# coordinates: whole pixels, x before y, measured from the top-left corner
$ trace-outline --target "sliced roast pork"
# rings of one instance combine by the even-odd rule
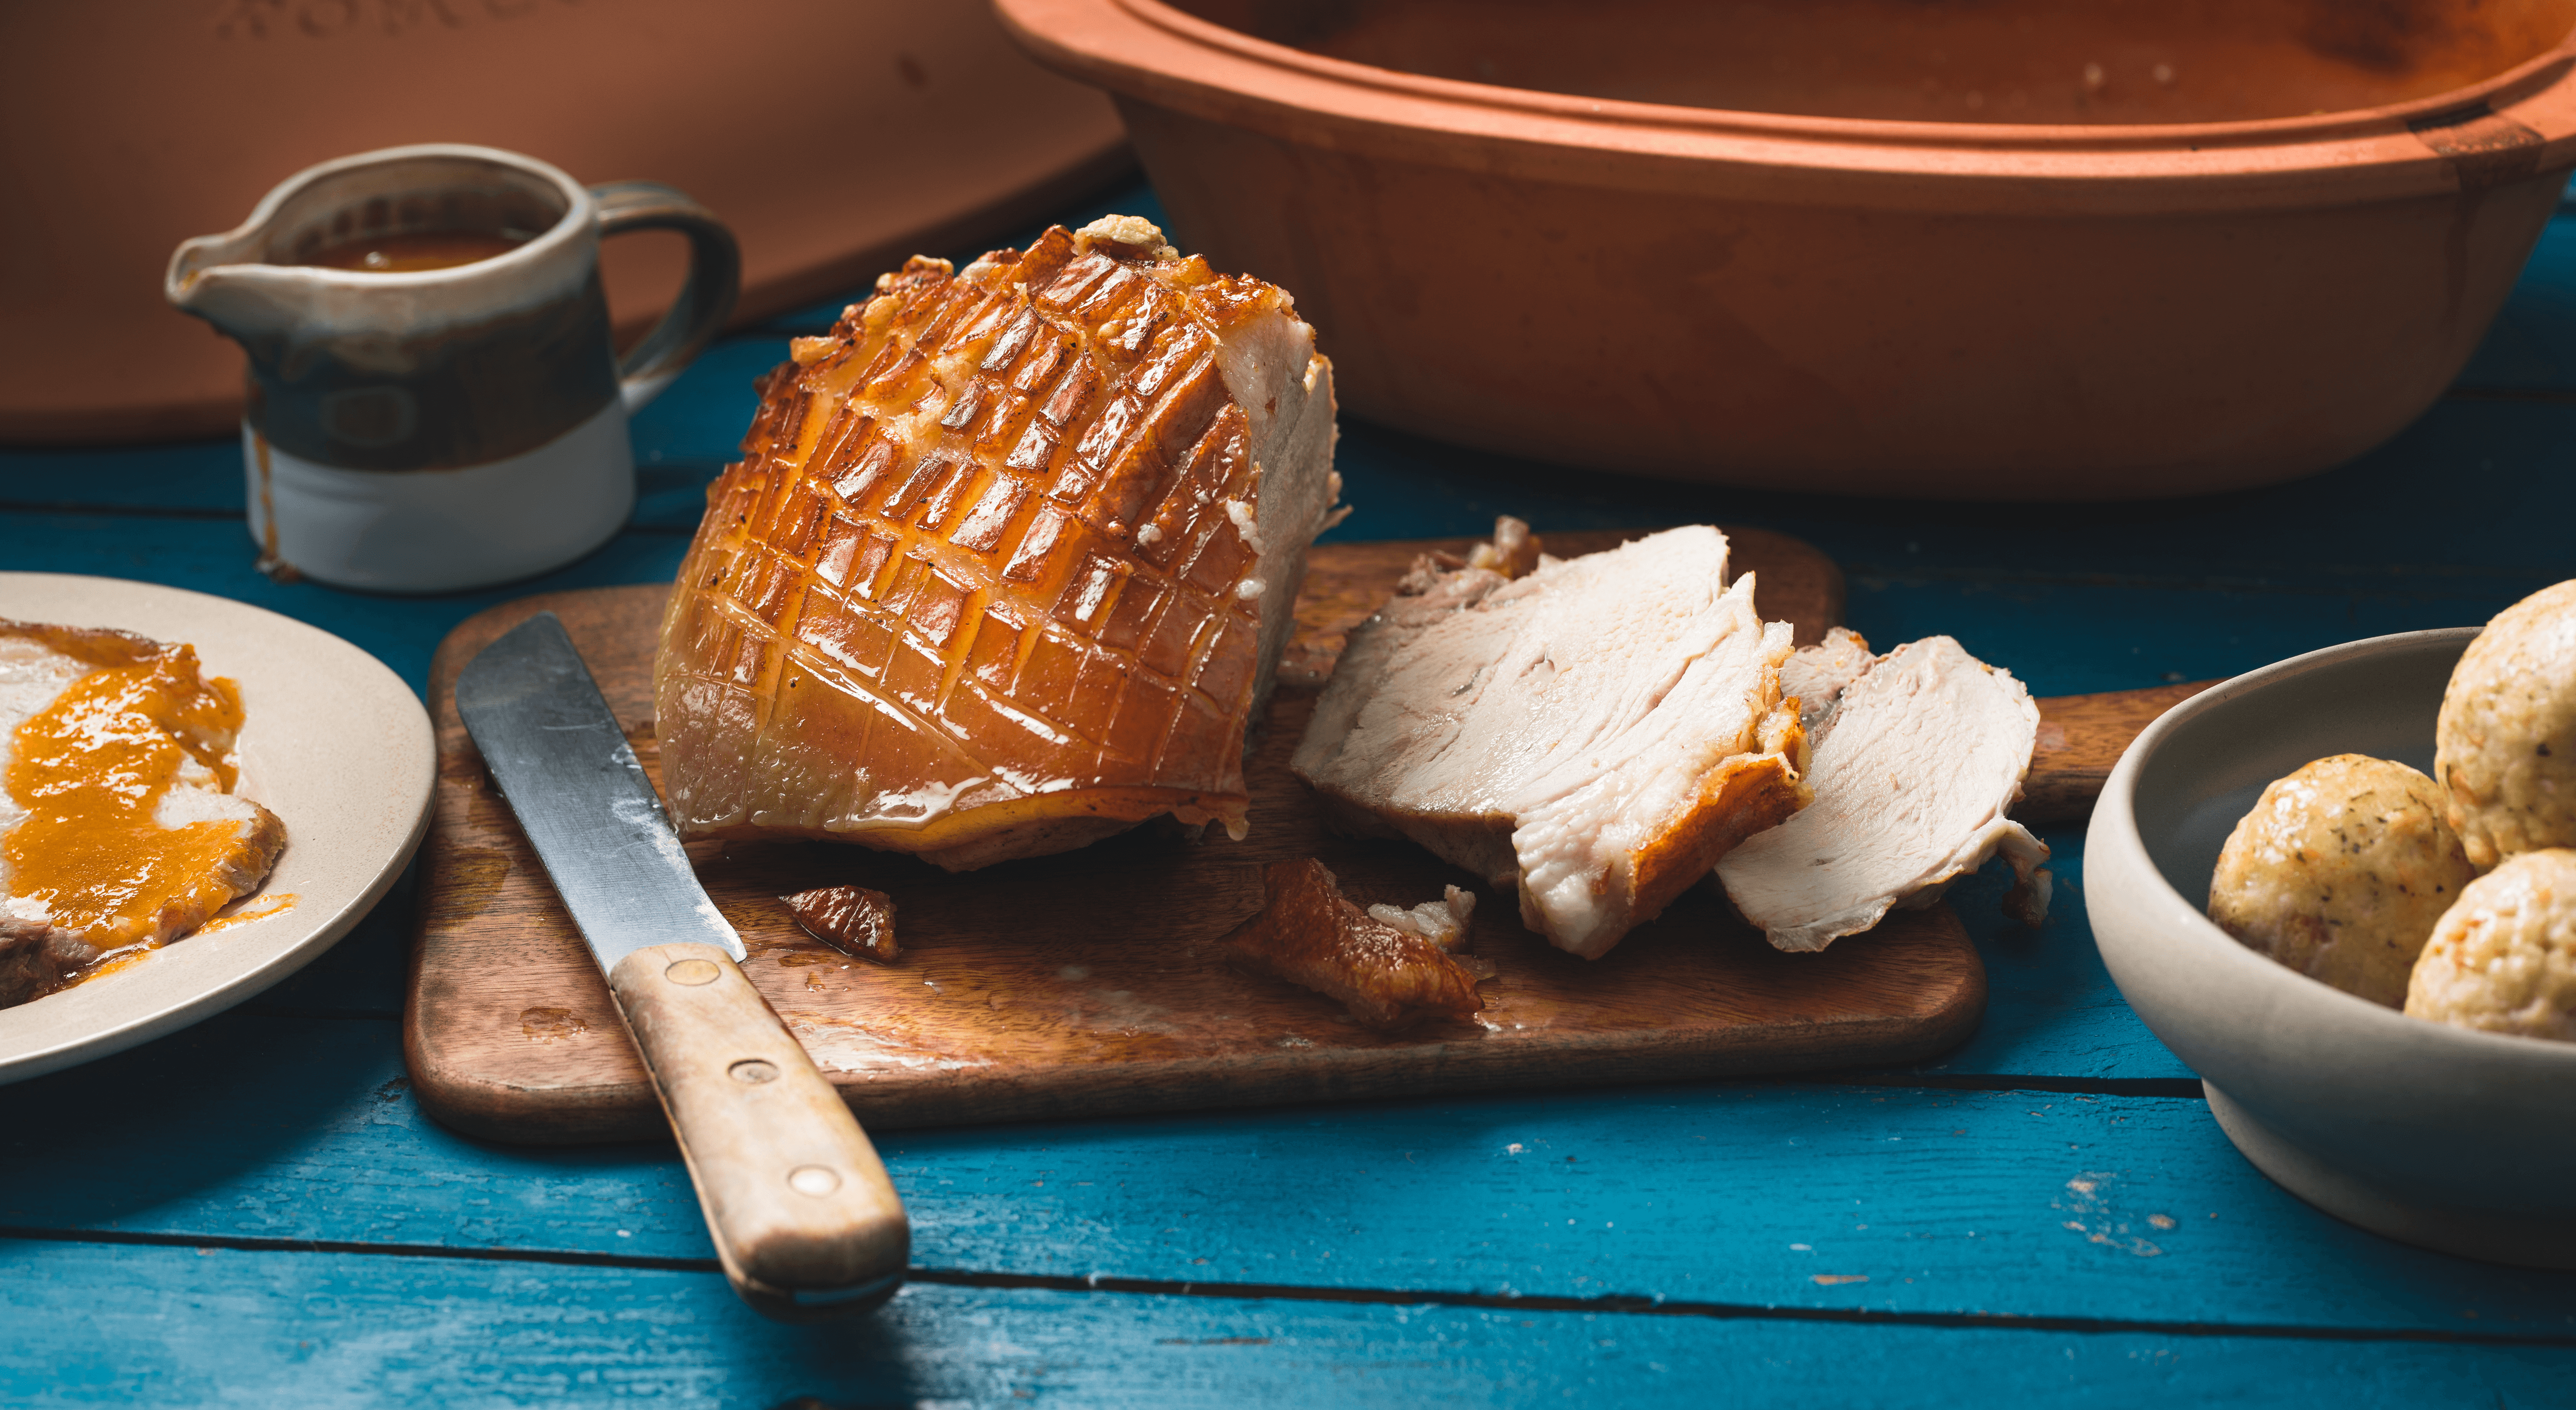
[[[1800,720],[1809,735],[1811,749],[1819,740],[1819,728],[1832,709],[1841,691],[1869,669],[1875,659],[1864,638],[1844,626],[1829,628],[1820,644],[1796,650],[1781,668],[1783,694],[1800,700]]]
[[[1740,912],[1783,951],[1819,951],[1840,937],[1869,930],[1893,907],[1930,904],[1957,877],[1974,871],[2001,850],[2022,878],[2006,906],[2034,925],[2048,905],[2047,848],[2005,812],[2018,797],[2035,746],[2039,714],[2026,689],[2012,675],[1975,660],[1953,638],[1936,635],[1870,661],[1832,696],[1807,703],[1820,720],[1811,741],[1813,803],[1777,827],[1752,837],[1718,861],[1715,874]],[[1843,664],[1838,657],[1860,639],[1809,648],[1783,672],[1822,692]]]
[[[221,907],[260,886],[286,843],[285,827],[275,815],[236,792],[235,742],[244,714],[232,681],[204,676],[191,645],[158,643],[122,631],[0,621],[0,1008],[42,997],[115,953],[157,946],[198,928]]]
[[[656,670],[657,722],[668,810],[684,837],[833,839],[916,853],[953,870],[1075,847],[1159,815],[1245,828],[1244,741],[1289,635],[1306,552],[1338,496],[1331,370],[1284,290],[1178,256],[1146,221],[1112,216],[1077,232],[1051,228],[1025,251],[996,250],[963,269],[917,257],[770,376],[741,461],[718,479],[665,618]]]
[[[1779,668],[1791,651],[1790,625],[1760,621],[1751,575],[1727,584],[1725,536],[1705,525],[1660,533],[1605,552],[1568,560],[1538,559],[1534,544],[1501,545],[1484,562],[1537,565],[1516,579],[1483,565],[1410,574],[1388,605],[1353,632],[1292,761],[1342,825],[1356,833],[1405,837],[1518,893],[1522,920],[1564,950],[1595,958],[1665,906],[1740,840],[1778,822],[1803,804],[1804,733],[1781,691]]]

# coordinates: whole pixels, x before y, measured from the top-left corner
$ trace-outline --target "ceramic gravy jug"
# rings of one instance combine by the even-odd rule
[[[638,181],[587,188],[548,164],[494,148],[423,144],[362,154],[310,167],[269,192],[239,229],[182,243],[164,279],[167,299],[241,343],[250,365],[243,429],[250,526],[266,571],[377,591],[434,592],[485,586],[542,573],[588,553],[622,527],[635,501],[627,417],[666,385],[717,334],[736,298],[740,265],[733,237],[711,213],[672,189]],[[676,229],[690,239],[691,271],[669,314],[623,361],[615,356],[597,264],[601,236],[640,228]]]

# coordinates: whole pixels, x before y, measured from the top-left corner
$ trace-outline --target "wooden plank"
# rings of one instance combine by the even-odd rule
[[[2320,594],[2194,593],[2077,584],[2003,593],[1974,584],[1859,579],[1854,584],[1851,615],[1882,641],[1926,631],[1954,631],[1973,649],[2006,663],[2040,689],[2091,689],[2152,680],[2161,672],[2220,675],[2356,636],[2473,620],[2509,598],[2464,605],[2448,597],[2351,599]],[[252,572],[236,526],[133,518],[0,515],[0,525],[32,568],[129,576],[222,593],[306,619],[358,642],[425,690],[433,639],[447,627],[519,589],[451,599],[357,597],[312,585],[274,586]],[[2018,983],[2028,999],[1994,1004],[1978,1040],[1949,1063],[1947,1071],[2097,1077],[2184,1075],[2137,1023],[2102,976],[2081,923],[2079,874],[2060,865],[2061,904],[2042,938],[2000,925],[1984,902],[1963,896],[1957,907],[1978,940],[1996,992]],[[669,575],[683,547],[676,537],[630,533],[572,570],[541,580],[541,585],[576,585]],[[325,1008],[391,1008],[399,998],[385,989],[320,991],[318,977],[298,1001]],[[402,963],[398,950],[368,948],[363,936],[343,943],[349,962],[373,954],[375,976]],[[2028,1039],[1998,1046],[1985,1040],[2000,1031]]]
[[[1339,457],[1357,513],[1332,536],[1342,542],[1481,533],[1498,510],[1523,516],[1544,532],[1723,520],[1793,533],[1860,576],[1888,575],[1934,585],[1939,598],[1964,586],[2004,593],[2128,587],[2255,592],[2260,600],[2310,594],[2417,597],[2509,601],[2573,569],[2555,526],[2576,510],[2576,485],[2557,470],[2576,449],[2576,404],[2452,398],[2380,450],[2312,479],[2241,495],[2141,505],[1998,505],[1890,504],[1625,480],[1438,446],[1355,422],[1345,427]],[[239,513],[244,503],[238,444],[220,440],[99,450],[0,449],[0,505],[76,504],[128,509],[139,519],[179,512]],[[674,533],[694,526],[705,479],[733,454],[752,404],[748,379],[779,357],[778,339],[745,337],[721,345],[638,416],[634,430],[643,493],[637,524]],[[2474,476],[2480,520],[2473,538],[2427,533],[2410,508],[2428,478]],[[12,551],[117,556],[127,548],[117,522],[15,544]],[[229,549],[233,539],[200,524],[205,545]],[[155,564],[137,556],[126,574],[158,578]],[[2087,688],[2030,677],[2046,694]],[[2153,674],[2103,688],[2154,683]]]
[[[2240,496],[2138,506],[1895,505],[1622,481],[1429,445],[1354,422],[1340,452],[1359,513],[1334,533],[1342,541],[1482,532],[1501,508],[1550,531],[1713,518],[1755,523],[1808,540],[1853,573],[1848,621],[1882,645],[1946,631],[2048,696],[2229,676],[2308,649],[2367,635],[2476,621],[2575,569],[2557,527],[2576,514],[2576,479],[2557,470],[2576,449],[2576,406],[2445,401],[2385,449],[2312,480]],[[525,592],[670,579],[699,504],[707,464],[654,465],[646,451],[640,519],[661,531],[628,533],[573,568],[497,594],[425,599],[364,597],[307,584],[283,589],[256,576],[239,525],[121,514],[84,516],[0,510],[16,567],[142,578],[253,601],[351,637],[423,689],[435,638],[477,609]],[[241,502],[237,448],[214,442],[105,452],[0,451],[0,504],[122,504],[138,511]],[[728,455],[741,427],[726,419],[741,368],[718,360],[691,371],[665,397],[693,454]],[[2426,533],[2410,509],[2428,477],[2474,475],[2481,509],[2474,537]],[[752,347],[742,367],[770,356]],[[680,415],[699,396],[707,409]]]
[[[1867,1327],[1821,1345],[1726,1339],[1681,1362],[1584,1317],[1488,1312],[1464,1330],[1421,1313],[1398,1335],[1376,1308],[1253,1348],[1151,1345],[1272,1334],[1259,1314],[1109,1331],[1053,1293],[895,1305],[934,1309],[875,1341],[775,1341],[705,1276],[683,1297],[657,1299],[626,1283],[450,1281],[383,1258],[193,1283],[186,1268],[241,1268],[262,1254],[92,1267],[77,1246],[51,1245],[0,1272],[13,1337],[0,1339],[0,1401],[366,1401],[561,1402],[627,1389],[769,1405],[808,1391],[842,1404],[925,1397],[999,1401],[1018,1388],[1068,1401],[1319,1399],[1412,1403],[1609,1393],[1617,1400],[1771,1400],[1844,1384],[1888,1405],[1990,1399],[2267,1402],[2288,1382],[2355,1404],[2555,1404],[2568,1368],[2558,1353],[2377,1344]],[[1409,1182],[1359,1174],[1342,1137],[1391,1151],[1422,1127],[1450,1147],[1503,1132],[1571,1143],[1585,1130],[1779,1137],[1723,1160],[1605,1139],[1570,1169],[1614,1172],[1634,1205],[1676,1187],[1663,1266],[1623,1246],[1549,1254],[1560,1283],[1727,1262],[1830,1200],[1909,1190],[1916,1248],[1946,1245],[1969,1273],[1937,1285],[1951,1307],[1974,1291],[2126,1316],[2141,1288],[2163,1316],[2313,1302],[2327,1318],[2397,1296],[2396,1323],[2475,1328],[2502,1304],[2567,1318],[2563,1290],[2370,1241],[2286,1201],[2189,1119],[2167,1128],[2105,1115],[2099,1135],[2053,1124],[2075,1101],[2048,1097],[2037,1137],[1998,1144],[1994,1166],[1880,1164],[1897,1146],[1811,1158],[1804,1132],[1863,1131],[1847,1106],[1744,1113],[1698,1083],[1654,1091],[905,1135],[915,1207],[940,1209],[942,1249],[1030,1248],[1079,1277],[1095,1240],[1134,1266],[1296,1265],[1413,1259],[1415,1281],[1494,1263],[1530,1232],[1503,1218],[1550,1198],[1580,1219],[1619,1213],[1587,1175],[1552,1193],[1499,1185],[1452,1159]],[[1851,618],[1883,643],[1948,630],[2049,693],[2217,675],[2371,632],[2473,620],[2568,569],[2562,533],[2576,484],[2556,469],[2576,447],[2576,414],[2558,407],[2452,402],[2359,465],[2276,491],[2175,505],[2051,509],[1862,505],[1649,486],[1465,456],[1441,459],[1352,426],[1350,474],[1365,511],[1345,532],[1413,535],[1480,530],[1499,506],[1557,527],[1726,515],[1798,532],[1860,570]],[[703,1236],[675,1161],[655,1150],[497,1151],[451,1137],[376,1088],[399,1075],[389,1025],[313,1025],[237,1013],[233,1027],[178,1036],[154,1066],[70,1072],[0,1096],[0,1211],[68,1197],[105,1222],[297,1224],[330,1238],[411,1235],[542,1247],[566,1231],[614,1252],[614,1218],[653,1216],[629,1235]],[[1959,893],[1994,985],[1988,1022],[1950,1070],[2138,1074],[2160,1052],[2101,979],[2074,904],[2035,938],[1980,920],[1982,878]],[[2200,1158],[2253,1193],[2215,1208],[2251,1238],[2139,1256],[2081,1240],[2097,1263],[2031,1264],[2027,1237],[1984,1248],[1933,1217],[2047,1219],[2023,1173],[2048,1170],[2055,1137],[2165,1182],[2148,1197],[2239,1188],[2183,1178]],[[27,566],[139,576],[261,600],[237,524],[14,514],[0,521]],[[97,486],[141,510],[186,506],[209,486],[238,507],[235,454],[222,442],[198,447],[207,479],[143,464],[0,452],[0,500],[67,502]],[[432,639],[488,599],[405,603],[303,588],[268,602],[387,652],[421,686]],[[571,573],[515,590],[668,578],[679,543],[635,534]],[[2476,477],[2481,524],[2475,536],[2426,534],[2408,508],[2433,474]],[[385,927],[347,943],[297,996],[385,993]],[[643,516],[666,527],[690,516],[688,474],[665,473]],[[730,447],[734,430],[715,415],[681,419],[680,435]],[[1623,1378],[1630,1357],[1682,1371],[1685,1390]],[[1303,1217],[1318,1190],[1318,1213],[1372,1216],[1323,1235]],[[2104,1102],[2100,1111],[2197,1110],[2187,1103]],[[1259,1227],[1222,1246],[1204,1235],[1249,1219]],[[1120,1251],[1176,1243],[1161,1265]],[[2062,828],[2060,880],[2081,881]],[[1867,1297],[1880,1280],[1815,1293]]]
[[[2534,589],[2576,571],[2562,554],[2556,571],[2503,576],[2472,563],[2366,575],[2304,575],[2255,587],[2156,585],[2047,576],[2018,580],[1979,578],[1967,566],[1914,577],[1885,575],[1861,553],[1879,548],[1877,532],[1799,532],[1852,569],[1845,620],[1877,643],[1892,644],[1936,633],[1952,634],[1980,656],[2010,670],[2040,696],[2111,691],[2228,676],[2307,650],[2371,635],[2480,621]],[[629,531],[568,570],[506,589],[455,597],[395,598],[349,594],[313,584],[273,585],[253,572],[249,540],[237,522],[0,511],[0,531],[12,544],[12,565],[30,570],[93,573],[210,591],[282,612],[354,640],[423,691],[439,634],[487,606],[532,592],[671,580],[687,543],[678,533]],[[2546,493],[2500,496],[2499,523],[2561,523],[2576,515],[2576,475]],[[1490,522],[1490,509],[1414,513],[1389,492],[1359,528],[1420,521],[1452,534],[1461,520]],[[2009,564],[2019,551],[2011,535],[1962,531],[1954,558]],[[2564,431],[2541,449],[2576,458],[2576,407],[2556,410]],[[2078,538],[2111,532],[2100,519],[2069,519],[2064,532]],[[2303,512],[2293,500],[2270,511],[2283,518]],[[2386,547],[2364,540],[2349,550],[2356,555]],[[1521,495],[1481,495],[1510,505]],[[2431,471],[2417,463],[2407,473],[2418,479]],[[2375,502],[2403,503],[2392,491]]]
[[[880,1134],[882,1149],[915,1222],[915,1266],[1019,1275],[1242,1282],[1429,1295],[1621,1296],[1904,1315],[2089,1316],[2432,1335],[2461,1330],[2576,1337],[2576,1275],[2494,1267],[2402,1247],[2329,1219],[2277,1189],[2237,1156],[2196,1100],[1704,1081],[1604,1093],[1373,1103],[1206,1116]],[[392,1025],[231,1015],[148,1048],[0,1092],[0,1226],[673,1258],[712,1256],[686,1174],[667,1143],[555,1149],[487,1147],[437,1125],[404,1086]]]
[[[1875,642],[1902,642],[1937,633],[1955,635],[1969,651],[2011,671],[2041,697],[2107,692],[2224,678],[2312,650],[2371,636],[2481,622],[2546,582],[2546,578],[2480,581],[2474,593],[2453,582],[2440,591],[2372,591],[2330,584],[2297,590],[2208,588],[2050,582],[1997,583],[1889,576],[1854,570],[1849,579],[1848,623]]]
[[[2238,494],[2127,504],[2003,504],[1875,501],[1626,480],[1428,442],[1360,423],[1346,425],[1336,454],[1356,511],[1342,529],[1355,538],[1475,533],[1499,510],[1519,515],[1543,530],[1713,522],[1756,524],[1812,542],[1858,579],[1881,574],[1996,593],[2041,594],[2086,586],[2251,591],[2262,601],[2307,594],[2484,597],[2506,584],[2526,583],[2507,602],[2571,570],[2559,522],[2576,510],[2576,487],[2561,469],[2576,450],[2576,404],[2448,399],[2385,445],[2343,466],[2303,480]],[[2420,509],[2425,484],[2473,478],[2478,530],[2472,536],[2427,532]],[[2080,646],[2076,640],[2017,640],[2022,648]],[[2050,683],[2052,695],[2085,687]]]
[[[101,1404],[552,1405],[626,1400],[830,1410],[892,1405],[1241,1406],[1260,1404],[1384,1406],[1533,1404],[1763,1406],[1818,1400],[1884,1406],[2318,1403],[2404,1410],[2430,1405],[2536,1407],[2562,1404],[2576,1349],[2397,1342],[2354,1342],[2077,1329],[1958,1328],[1493,1307],[1398,1306],[913,1284],[862,1322],[801,1329],[761,1321],[707,1273],[300,1253],[0,1243],[0,1399],[26,1408]]]
[[[15,449],[0,451],[0,504],[75,504],[124,509],[156,515],[242,515],[245,503],[245,480],[238,441],[196,441],[163,445],[50,449]]]
[[[1976,945],[1990,985],[1987,1012],[1975,1035],[1959,1048],[1903,1071],[1926,1080],[2023,1082],[2061,1079],[2085,1081],[2194,1080],[2194,1074],[2139,1022],[2112,982],[2093,940],[2083,884],[2083,827],[2069,824],[2037,829],[2041,840],[2054,851],[2049,866],[2057,881],[2049,916],[2036,932],[2006,918],[2000,902],[2012,879],[2000,862],[1954,887],[1948,898]]]
[[[747,971],[825,1072],[876,1128],[1629,1080],[1641,1076],[1798,1069],[1913,1060],[1955,1044],[1973,1025],[1984,994],[1973,948],[1946,909],[1910,911],[1820,957],[1783,957],[1733,920],[1715,894],[1693,894],[1627,938],[1611,963],[1577,961],[1521,928],[1509,905],[1487,904],[1476,917],[1475,952],[1500,966],[1480,1017],[1392,1038],[1365,1030],[1317,995],[1225,967],[1207,946],[1261,906],[1261,866],[1286,857],[1321,856],[1358,899],[1411,904],[1451,883],[1491,889],[1411,846],[1336,837],[1285,765],[1345,630],[1370,612],[1415,555],[1456,542],[1326,546],[1314,553],[1277,704],[1248,770],[1255,804],[1248,841],[1186,843],[1148,828],[1079,851],[955,877],[908,857],[814,843],[701,849],[699,875],[752,949]],[[447,697],[454,670],[500,632],[542,606],[558,611],[651,770],[650,663],[664,592],[639,588],[528,600],[477,616],[443,645],[431,692],[443,758],[405,1035],[413,1076],[430,1108],[461,1129],[497,1140],[623,1139],[658,1133],[664,1118],[594,968],[503,802],[490,790]],[[891,968],[843,958],[801,931],[779,897],[836,881],[865,884],[895,896],[906,959]],[[1840,608],[1840,574],[1804,544],[1754,530],[1736,535],[1736,569],[1757,573],[1765,608],[1816,639]],[[1609,547],[1617,535],[1557,541],[1566,553]]]

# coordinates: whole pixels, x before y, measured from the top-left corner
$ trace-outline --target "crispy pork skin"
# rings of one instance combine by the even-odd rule
[[[767,378],[742,460],[719,477],[665,617],[655,674],[666,805],[684,837],[833,839],[916,853],[953,870],[1075,847],[1161,814],[1244,829],[1243,741],[1288,637],[1306,551],[1338,497],[1331,370],[1283,290],[1178,256],[1146,221],[1113,216],[1077,232],[1051,228],[1025,251],[996,250],[963,269],[917,257]]]
[[[156,946],[197,928],[225,904],[259,886],[286,842],[283,824],[263,807],[231,792],[241,705],[229,681],[202,677],[193,649],[120,632],[0,621],[0,1007],[28,1001],[78,978],[85,967],[115,952]]]
[[[2006,907],[2029,925],[2044,917],[2048,897],[2047,848],[2005,812],[2019,796],[2036,741],[2039,712],[2020,681],[1971,657],[1952,637],[1938,636],[1907,644],[1872,662],[1827,702],[1812,747],[1813,805],[1733,850],[1716,864],[1716,876],[1741,913],[1783,951],[1819,951],[1838,938],[1872,929],[1894,906],[1931,904],[1956,877],[1976,870],[2001,849],[2022,877]]]
[[[895,933],[895,905],[887,893],[851,884],[811,889],[781,897],[804,930],[841,953],[891,964],[901,956]]]
[[[1451,886],[1444,900],[1405,911],[1381,905],[1364,912],[1341,893],[1336,878],[1319,860],[1308,858],[1271,864],[1265,871],[1266,907],[1218,943],[1227,959],[1238,967],[1300,985],[1342,1002],[1356,1020],[1383,1031],[1398,1031],[1437,1018],[1468,1018],[1482,1008],[1474,984],[1493,973],[1489,965],[1451,953],[1462,946],[1474,896]]]
[[[1360,834],[1405,837],[1518,893],[1523,922],[1569,952],[1596,958],[1675,898],[1740,841],[1803,806],[1804,733],[1781,691],[1779,668],[1791,652],[1789,625],[1759,620],[1751,575],[1727,585],[1725,536],[1702,525],[1660,533],[1609,551],[1568,560],[1545,559],[1516,579],[1478,566],[1410,574],[1387,606],[1354,631],[1292,761],[1345,827]]]

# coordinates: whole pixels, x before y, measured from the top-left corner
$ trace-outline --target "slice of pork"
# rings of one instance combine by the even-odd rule
[[[103,953],[73,933],[19,913],[0,904],[0,1009],[24,1003],[48,992]]]
[[[1868,671],[1875,660],[1865,639],[1847,627],[1831,627],[1819,644],[1797,650],[1780,668],[1783,694],[1800,700],[1800,722],[1808,734],[1811,749],[1821,741],[1821,731],[1841,690]]]
[[[1781,695],[1779,668],[1790,652],[1790,625],[1760,621],[1750,574],[1727,586],[1725,536],[1703,525],[1654,535],[1606,552],[1565,560],[1544,559],[1515,579],[1478,566],[1411,573],[1385,608],[1354,631],[1291,763],[1349,831],[1407,838],[1518,893],[1523,922],[1564,950],[1595,958],[1660,910],[1744,837],[1776,823],[1803,804],[1804,733]]]
[[[0,854],[0,1009],[24,1003],[76,980],[79,972],[114,951],[169,942],[196,929],[225,905],[259,887],[287,843],[284,823],[260,805],[232,791],[228,770],[239,717],[224,707],[238,704],[229,683],[202,674],[193,646],[156,642],[121,631],[0,620],[0,780],[9,776],[31,723],[58,710],[69,693],[96,670],[144,672],[123,691],[91,700],[80,715],[83,763],[44,796],[21,799],[13,788],[0,786]],[[148,814],[135,814],[119,825],[129,867],[123,872],[103,870],[69,888],[32,883],[10,856],[41,864],[50,854],[26,851],[31,808],[48,809],[81,795],[145,798],[152,787],[160,791]],[[155,779],[155,757],[177,759],[172,773]]]
[[[2040,716],[2026,689],[2008,673],[1975,660],[1952,637],[1936,636],[1899,647],[1873,663],[1819,707],[1826,712],[1809,773],[1815,802],[1781,825],[1750,839],[1718,861],[1715,874],[1740,912],[1782,951],[1821,951],[1835,939],[1871,929],[1894,907],[1929,905],[1957,877],[1974,871],[2001,850],[2022,880],[2005,904],[2023,923],[2036,925],[2046,912],[2048,849],[2007,813],[2029,768]]]

